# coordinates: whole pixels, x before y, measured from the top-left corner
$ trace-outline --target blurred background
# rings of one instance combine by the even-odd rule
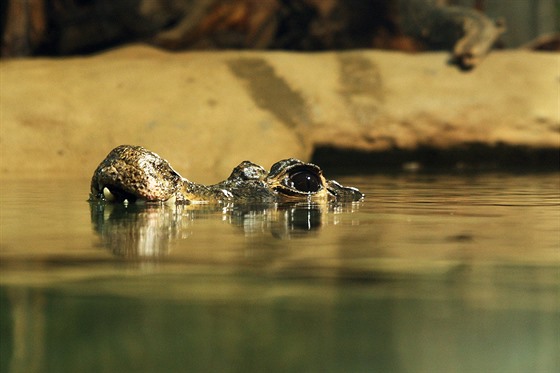
[[[360,48],[375,48],[405,50],[422,50],[432,47],[422,42],[420,35],[408,35],[403,32],[410,21],[407,9],[412,6],[459,6],[480,11],[491,18],[504,20],[508,29],[499,40],[498,47],[515,49],[539,37],[548,36],[539,43],[541,48],[558,49],[558,39],[550,34],[558,32],[559,18],[558,0],[312,0],[125,0],[117,2],[109,0],[2,0],[1,7],[2,56],[63,55],[91,53],[127,43],[140,41],[171,50],[204,49],[279,49],[305,51]]]

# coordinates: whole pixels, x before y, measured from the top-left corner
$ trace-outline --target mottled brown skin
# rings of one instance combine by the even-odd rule
[[[194,183],[182,177],[172,168],[168,162],[156,154],[140,146],[121,145],[111,151],[94,172],[91,184],[90,201],[125,202],[130,203],[138,201],[153,202],[197,203],[281,202],[292,201],[321,201],[354,202],[363,199],[363,194],[355,188],[343,186],[333,180],[327,180],[322,174],[322,170],[316,165],[295,159],[287,159],[275,163],[268,172],[260,166],[246,160],[235,168],[227,179],[217,184],[207,186]]]

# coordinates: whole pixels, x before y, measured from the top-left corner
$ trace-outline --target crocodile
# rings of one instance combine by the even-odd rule
[[[218,204],[260,202],[359,202],[365,197],[357,188],[344,186],[333,180],[326,180],[320,167],[312,163],[308,163],[293,158],[285,159],[275,163],[269,171],[258,165],[249,161],[244,161],[234,168],[229,177],[223,181],[212,185],[199,184],[188,180],[175,171],[168,162],[157,154],[141,146],[121,145],[112,150],[94,171],[91,183],[90,201],[125,203],[145,202],[187,204],[198,203],[213,203]]]

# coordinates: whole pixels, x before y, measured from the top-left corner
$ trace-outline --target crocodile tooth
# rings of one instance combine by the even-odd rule
[[[229,200],[233,199],[234,196],[233,195],[231,192],[225,189],[224,189],[219,190],[223,193],[227,200]]]
[[[111,202],[115,200],[115,197],[107,187],[104,187],[103,189],[103,193],[105,200]]]

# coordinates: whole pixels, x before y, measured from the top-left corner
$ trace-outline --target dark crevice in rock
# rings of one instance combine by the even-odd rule
[[[504,144],[491,145],[480,143],[471,143],[466,145],[445,149],[425,146],[414,149],[403,149],[395,148],[390,150],[374,152],[318,146],[312,156],[312,162],[320,165],[327,173],[346,174],[372,174],[381,172],[386,173],[407,171],[436,172],[475,171],[473,172],[496,171],[527,172],[560,171],[560,148],[536,148],[525,146],[515,146]]]

